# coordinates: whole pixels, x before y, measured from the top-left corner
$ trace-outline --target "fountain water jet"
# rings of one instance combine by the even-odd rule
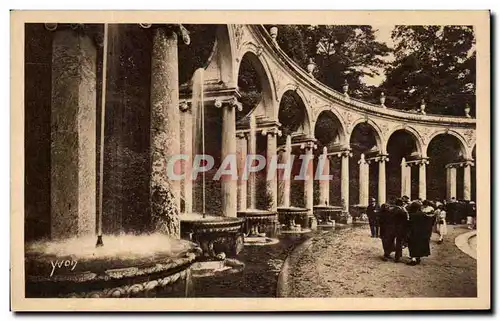
[[[193,182],[195,188],[191,190],[191,195],[184,196],[194,199],[201,197],[201,208],[198,206],[199,211],[189,212],[182,213],[180,217],[181,223],[181,237],[195,242],[201,246],[203,252],[202,261],[193,266],[193,276],[206,276],[211,275],[210,269],[214,273],[218,271],[226,271],[228,266],[232,267],[235,266],[241,267],[241,265],[236,264],[230,259],[226,259],[226,257],[236,256],[241,250],[243,245],[243,232],[242,232],[244,220],[239,218],[226,217],[222,215],[213,215],[206,212],[206,180],[205,173],[202,171],[202,180]],[[204,68],[199,68],[194,73],[192,79],[192,96],[191,101],[193,121],[192,120],[193,128],[184,128],[192,131],[192,147],[191,160],[196,155],[206,153],[205,148],[205,112],[204,89]],[[189,174],[185,179],[192,179]],[[214,260],[222,263],[214,263]]]
[[[290,194],[291,190],[290,183],[290,177],[284,177],[284,197],[282,206],[277,208],[280,223],[284,225],[283,229],[281,229],[281,233],[288,234],[303,233],[307,233],[312,231],[308,228],[308,209],[294,206],[290,206]],[[284,155],[285,163],[291,158],[292,145],[291,144],[292,140],[290,134],[286,140]],[[297,219],[303,223],[301,224],[296,224]]]

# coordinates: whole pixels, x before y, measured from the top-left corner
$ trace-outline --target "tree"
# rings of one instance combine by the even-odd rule
[[[384,43],[377,41],[375,37],[375,31],[371,26],[355,25],[318,25],[314,26],[296,25],[288,25],[286,26],[279,26],[278,43],[281,49],[304,69],[311,57],[317,66],[315,76],[319,81],[336,90],[341,91],[345,81],[349,83],[349,92],[351,96],[371,100],[375,98],[373,93],[374,87],[365,85],[362,77],[369,76],[377,76],[386,65],[384,58],[390,54],[390,48]]]
[[[467,103],[471,108],[471,114],[475,115],[475,69],[476,61],[474,32],[472,26],[396,26],[392,33],[392,37],[396,43],[394,51],[395,61],[386,68],[386,79],[380,87],[386,93],[388,106],[400,109],[418,109],[423,99],[426,105],[426,112],[440,114],[464,115],[464,108]]]

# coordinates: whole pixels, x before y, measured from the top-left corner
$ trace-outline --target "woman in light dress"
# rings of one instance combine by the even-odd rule
[[[439,236],[439,238],[438,243],[442,243],[444,237],[447,233],[446,215],[446,211],[444,209],[444,205],[441,203],[437,203],[437,209],[435,210],[436,224],[436,231]]]

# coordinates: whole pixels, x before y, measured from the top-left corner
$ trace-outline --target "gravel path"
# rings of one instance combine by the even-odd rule
[[[467,232],[466,228],[459,226],[449,226],[448,233],[443,244],[436,244],[437,236],[434,234],[431,240],[431,256],[422,259],[421,265],[411,266],[402,263],[386,262],[382,261],[382,247],[380,239],[370,238],[368,226],[364,226],[313,237],[310,241],[310,246],[300,253],[292,255],[290,264],[289,291],[288,296],[295,297],[477,297],[476,274],[476,261],[458,249],[454,244],[454,240],[457,235]],[[408,251],[404,250],[403,255],[407,261]]]

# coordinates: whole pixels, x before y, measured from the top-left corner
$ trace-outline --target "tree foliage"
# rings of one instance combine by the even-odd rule
[[[278,43],[281,49],[302,67],[306,68],[310,58],[317,64],[314,75],[319,81],[336,90],[341,91],[346,80],[349,85],[350,96],[372,100],[374,87],[366,85],[363,81],[364,76],[372,77],[377,76],[386,65],[385,57],[389,56],[390,48],[384,43],[376,40],[375,31],[372,26],[360,25],[318,25],[314,26],[298,25],[289,25],[285,26],[279,26]]]
[[[471,108],[471,115],[475,110],[475,71],[476,61],[474,32],[472,26],[396,26],[392,33],[392,37],[396,44],[394,50],[395,61],[386,67],[386,79],[380,88],[386,92],[387,104],[391,107],[401,109],[418,109],[423,98],[426,105],[426,112],[441,114],[464,115],[464,108],[467,103]]]

